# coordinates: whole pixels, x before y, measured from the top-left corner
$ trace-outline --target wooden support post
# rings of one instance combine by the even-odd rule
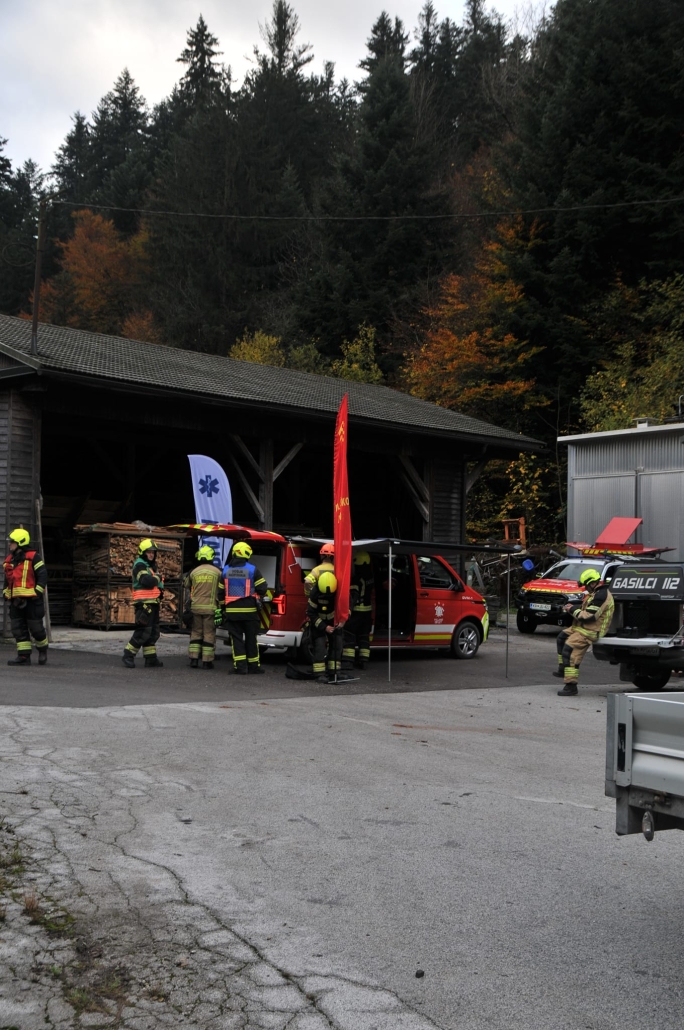
[[[260,445],[260,463],[261,482],[259,488],[259,500],[263,513],[262,521],[264,530],[273,530],[273,492],[274,478],[273,455],[273,442],[270,438],[262,441]]]
[[[245,475],[235,457],[229,452],[228,456],[249,501],[256,514],[259,521],[263,525],[265,522],[265,514],[261,503],[254,493]]]
[[[423,540],[431,539],[432,529],[431,506],[431,490],[418,473],[410,458],[407,454],[399,454],[399,459],[402,466],[402,478],[410,493],[423,521]]]
[[[303,447],[305,445],[301,442],[294,445],[277,465],[273,471],[273,481],[275,482],[281,474],[289,465]]]
[[[471,470],[465,474],[465,491],[466,495],[469,493],[481,474],[489,460],[486,453],[488,449],[485,447],[482,452],[482,456]]]

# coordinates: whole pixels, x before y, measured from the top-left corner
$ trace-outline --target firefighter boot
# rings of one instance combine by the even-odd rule
[[[152,668],[163,667],[163,662],[158,659],[156,655],[149,655],[145,657],[144,664],[146,668]]]
[[[202,668],[208,670],[210,670],[214,668],[214,666],[213,661],[203,661],[202,664]]]
[[[552,676],[556,678],[564,679],[564,670],[562,666],[552,673]]]
[[[131,651],[125,650],[123,654],[122,659],[123,664],[128,668],[135,668],[135,656]]]
[[[557,696],[578,696],[578,690],[576,684],[570,682],[566,682],[563,687],[563,688],[557,691]]]
[[[264,674],[264,670],[258,665],[252,664],[248,666],[248,674],[253,675]]]
[[[43,665],[47,664],[48,655],[48,651],[47,646],[46,648],[42,648],[38,650],[38,659],[39,665]]]
[[[199,667],[199,659],[195,658],[191,658],[190,661],[190,667],[195,669]]]
[[[10,666],[27,666],[31,664],[31,657],[30,653],[24,655],[18,654],[13,660],[8,660],[7,664]]]

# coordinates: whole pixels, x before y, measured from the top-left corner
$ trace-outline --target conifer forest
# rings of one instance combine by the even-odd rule
[[[563,0],[508,22],[481,0],[466,0],[460,22],[443,16],[430,0],[407,26],[389,11],[378,14],[352,82],[337,77],[333,54],[313,54],[293,3],[276,0],[255,46],[250,70],[238,86],[222,60],[222,44],[202,17],[188,31],[172,94],[150,107],[126,67],[91,114],[77,112],[51,167],[13,166],[4,154],[0,122],[0,311],[20,316],[31,312],[36,222],[40,194],[57,192],[49,211],[40,306],[41,321],[388,386],[543,440],[544,454],[493,464],[472,493],[469,522],[471,537],[499,536],[501,519],[525,515],[534,543],[563,540],[565,474],[555,438],[561,433],[629,427],[636,416],[666,417],[684,388],[684,6],[681,0]]]

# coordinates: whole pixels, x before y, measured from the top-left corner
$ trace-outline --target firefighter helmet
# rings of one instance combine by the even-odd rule
[[[142,555],[148,551],[152,550],[156,552],[158,549],[157,545],[151,538],[146,538],[141,541],[139,545],[138,551],[139,555]]]
[[[26,547],[30,542],[30,535],[27,530],[21,528],[17,528],[10,533],[8,539],[22,548]]]
[[[244,541],[235,543],[232,549],[232,556],[244,559],[249,559],[253,553],[250,545]]]
[[[320,551],[320,557],[326,557],[333,558],[335,553],[334,543],[330,542],[322,544]]]
[[[601,579],[601,575],[595,568],[588,568],[579,576],[579,585],[585,586],[592,583],[598,583]]]
[[[205,560],[209,562],[213,562],[215,555],[215,551],[211,546],[207,545],[203,545],[196,553],[196,558],[199,560]]]
[[[335,593],[338,585],[336,576],[330,572],[323,572],[318,579],[318,588],[321,593]]]
[[[354,565],[367,565],[371,564],[371,560],[370,555],[367,551],[359,551],[354,554]]]

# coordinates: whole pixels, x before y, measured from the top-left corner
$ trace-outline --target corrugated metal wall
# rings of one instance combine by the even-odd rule
[[[641,517],[644,521],[636,536],[637,541],[652,546],[672,546],[677,549],[668,555],[675,560],[684,560],[684,423],[662,430],[585,440],[569,444],[568,491],[568,539],[592,542],[613,516]]]
[[[27,527],[35,541],[36,530],[35,501],[39,494],[40,456],[40,410],[30,397],[12,390],[0,393],[0,530],[3,548],[8,533],[19,525]],[[9,631],[5,611],[5,617],[3,621],[4,635]]]

